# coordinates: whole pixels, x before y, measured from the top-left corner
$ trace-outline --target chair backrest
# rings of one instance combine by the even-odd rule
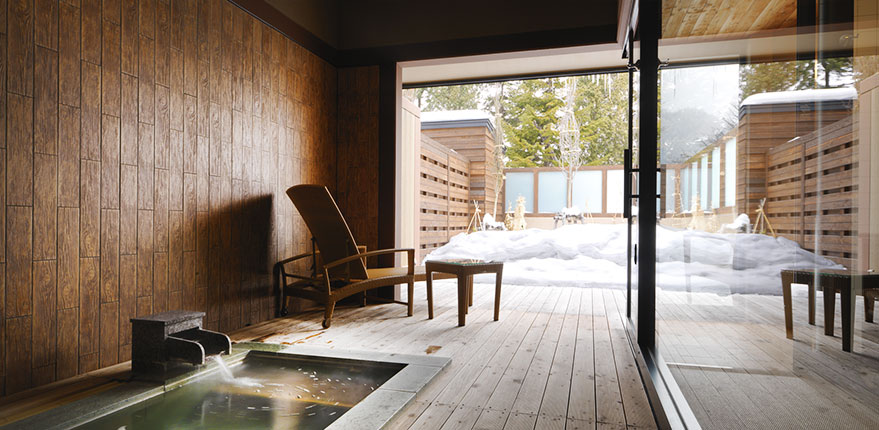
[[[326,263],[332,262],[358,253],[356,243],[350,230],[335,201],[326,186],[303,184],[291,187],[287,190],[287,194],[299,212],[317,243],[317,247],[320,252],[322,261]],[[338,266],[330,270],[330,277],[344,276],[347,265],[351,278],[362,279],[367,279],[366,268],[362,260],[355,260],[351,264]]]

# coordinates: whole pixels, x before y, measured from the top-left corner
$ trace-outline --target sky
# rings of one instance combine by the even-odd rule
[[[732,106],[738,109],[738,101],[740,92],[738,78],[739,64],[731,64],[661,70],[661,96],[662,110],[672,111],[687,108],[696,108],[717,116],[723,116]]]

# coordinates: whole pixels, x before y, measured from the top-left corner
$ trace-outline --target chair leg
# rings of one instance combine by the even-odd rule
[[[281,302],[281,307],[279,311],[279,316],[283,317],[288,315],[288,309],[287,305],[288,297],[282,295]]]
[[[367,296],[366,291],[360,293],[360,307],[365,307],[367,303]]]
[[[874,321],[874,301],[876,298],[875,293],[871,292],[864,292],[865,317],[865,321],[871,323]]]
[[[328,301],[326,306],[324,319],[322,323],[323,328],[327,329],[331,326],[331,322],[335,305],[335,301]]]
[[[413,316],[414,312],[414,303],[413,299],[414,291],[414,281],[410,280],[408,283],[407,298],[408,302],[407,311],[407,316]]]

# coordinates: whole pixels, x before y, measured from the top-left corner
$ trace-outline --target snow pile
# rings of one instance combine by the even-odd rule
[[[505,262],[503,278],[507,284],[613,288],[624,288],[626,280],[626,224],[575,224],[552,230],[531,229],[520,231],[487,231],[457,235],[447,244],[428,255],[424,260],[453,259],[463,258]],[[663,289],[710,292],[720,294],[740,293],[781,294],[780,271],[784,269],[807,268],[843,268],[829,260],[802,249],[794,241],[757,234],[724,234],[674,229],[657,225],[657,286]],[[476,281],[493,282],[493,275],[478,275]]]
[[[565,216],[578,216],[582,214],[577,205],[572,207],[566,207],[561,209],[560,213]]]
[[[738,215],[731,224],[723,224],[720,229],[719,233],[746,233],[750,224],[750,220],[747,214],[742,214]]]

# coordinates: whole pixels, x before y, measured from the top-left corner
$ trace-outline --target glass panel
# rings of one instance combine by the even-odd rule
[[[731,207],[735,205],[736,179],[736,139],[734,138],[726,142],[725,149],[725,199],[724,206]]]
[[[704,154],[701,158],[700,163],[700,207],[703,209],[709,209],[710,190],[709,183],[709,164],[708,155]]]
[[[532,172],[509,172],[505,174],[505,204],[508,211],[511,212],[515,209],[517,199],[522,196],[525,200],[525,211],[530,213],[533,212],[533,189],[534,181]]]
[[[689,198],[685,203],[684,201],[686,210],[691,211],[694,209],[695,202],[697,202],[700,196],[699,181],[698,179],[699,175],[698,163],[693,163],[688,170],[690,177],[690,189]]]
[[[689,167],[686,167],[681,170],[681,180],[682,184],[681,186],[682,190],[681,193],[680,206],[682,211],[689,210],[690,194],[690,180],[691,180]]]
[[[870,282],[868,269],[879,269],[879,177],[870,162],[879,158],[879,10],[878,0],[724,2],[723,9],[711,0],[663,0],[660,58],[670,63],[660,70],[660,162],[666,170],[681,169],[679,188],[663,186],[667,203],[679,192],[683,207],[662,213],[657,225],[656,292],[657,342],[695,416],[705,428],[812,428],[879,428],[879,413],[874,413],[879,391],[863,381],[879,378],[879,326],[866,322],[874,301],[870,291],[842,302],[842,292],[858,291]],[[797,412],[774,407],[783,398],[796,399]],[[743,402],[712,402],[718,393]],[[837,271],[835,277],[815,278],[815,272]],[[810,302],[819,322],[809,324]]]
[[[607,176],[607,194],[607,212],[613,214],[621,214],[623,211],[623,184],[624,172],[621,170],[609,170]]]
[[[680,181],[679,170],[673,169],[668,169],[666,175],[666,191],[665,189],[666,202],[665,213],[674,213],[675,209],[675,202],[678,197],[675,191],[676,183]]]
[[[722,166],[720,165],[721,151],[720,146],[716,146],[711,153],[711,209],[720,208],[720,186]]]
[[[602,194],[603,188],[602,175],[602,171],[598,170],[592,170],[588,171],[578,171],[574,178],[572,203],[574,207],[582,208],[583,212],[596,214],[602,212]]]
[[[538,211],[541,213],[556,213],[566,206],[566,193],[567,186],[564,173],[557,171],[551,171],[547,172],[538,172]]]

